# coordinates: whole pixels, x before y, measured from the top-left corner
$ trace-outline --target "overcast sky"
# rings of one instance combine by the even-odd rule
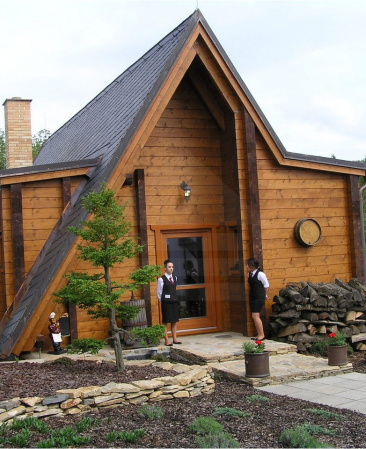
[[[330,157],[334,154],[338,159],[359,160],[366,157],[366,0],[136,0],[0,0],[0,46],[1,50],[0,91],[1,103],[12,97],[32,99],[32,134],[44,128],[55,131],[84,106],[120,74],[195,10],[197,5],[280,139],[288,151]],[[0,128],[4,129],[3,106],[0,115]]]

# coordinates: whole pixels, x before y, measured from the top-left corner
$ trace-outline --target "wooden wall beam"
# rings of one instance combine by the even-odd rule
[[[221,130],[225,130],[225,119],[224,114],[217,101],[214,97],[202,76],[200,72],[196,69],[191,66],[187,73],[190,80],[208,109],[214,118]]]
[[[227,104],[233,112],[237,111],[239,107],[239,101],[237,96],[232,87],[229,83],[227,78],[223,74],[218,64],[218,62],[210,52],[206,46],[201,39],[198,39],[195,45],[195,49],[201,61],[209,73],[217,87],[220,91]]]
[[[251,246],[250,251],[252,257],[256,257],[258,259],[261,269],[263,269],[262,233],[261,230],[260,204],[259,195],[258,170],[257,164],[256,145],[255,126],[254,122],[246,109],[244,109],[243,117],[244,123],[244,138],[245,152],[247,160],[247,185],[248,217],[248,222],[250,241]],[[263,324],[264,332],[267,333],[266,316],[266,310],[264,305],[260,314]]]
[[[1,260],[2,262],[0,268],[0,281],[2,284],[1,299],[0,297],[1,304],[0,309],[2,314],[7,310],[6,292],[5,267],[5,261],[4,238],[4,229],[3,225],[4,221],[3,210],[3,199],[4,189],[0,189],[0,241],[1,245],[0,249],[1,253]]]
[[[140,244],[144,246],[143,250],[140,254],[140,264],[142,267],[149,264],[148,242],[147,223],[146,200],[146,188],[144,174],[144,169],[136,169],[134,174],[135,174],[136,195],[137,213],[138,234],[140,239]],[[151,300],[150,283],[142,287],[141,291],[142,295],[142,299],[145,299],[145,304],[147,320],[148,325],[152,325]]]
[[[350,231],[352,266],[352,275],[362,282],[365,282],[364,275],[364,259],[365,255],[363,249],[362,239],[364,238],[363,231],[363,225],[361,217],[359,185],[359,177],[351,174],[348,178],[349,208],[349,213],[351,218],[350,223]]]
[[[71,341],[78,338],[78,333],[77,310],[77,306],[69,304],[68,309],[70,328],[70,335]],[[65,209],[71,199],[71,180],[70,176],[62,177],[62,189],[63,209]]]
[[[247,181],[248,193],[247,197],[248,207],[248,221],[251,244],[250,253],[259,260],[261,268],[263,266],[262,243],[259,194],[258,173],[256,153],[255,125],[248,112],[244,109],[245,150],[247,160]]]
[[[71,178],[69,177],[66,177],[62,178],[62,191],[63,205],[64,210],[65,208],[71,199]]]
[[[13,262],[14,276],[14,293],[16,294],[23,282],[25,277],[24,241],[22,206],[22,184],[14,184],[10,186],[11,211],[12,233]]]

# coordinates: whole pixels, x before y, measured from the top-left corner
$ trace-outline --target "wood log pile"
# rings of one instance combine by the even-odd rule
[[[322,283],[314,284],[310,282],[289,283],[285,288],[281,289],[278,295],[274,297],[274,303],[272,307],[272,314],[269,319],[269,325],[270,338],[274,340],[293,343],[297,345],[299,353],[305,351],[314,343],[328,339],[328,334],[332,332],[341,332],[345,334],[348,343],[356,350],[366,351],[366,286],[353,277],[347,284],[338,279],[328,284]]]

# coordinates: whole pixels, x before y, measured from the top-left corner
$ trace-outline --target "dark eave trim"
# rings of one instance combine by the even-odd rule
[[[38,165],[33,165],[28,167],[24,167],[16,168],[12,169],[0,170],[0,179],[12,176],[17,176],[33,174],[38,174],[52,172],[74,169],[93,167],[98,165],[100,161],[100,158],[94,158],[92,159],[88,159],[75,161],[56,163],[52,164]]]

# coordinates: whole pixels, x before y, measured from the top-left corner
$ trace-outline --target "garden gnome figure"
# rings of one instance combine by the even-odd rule
[[[60,326],[59,322],[55,319],[56,313],[52,312],[49,317],[50,324],[48,326],[50,333],[49,335],[53,345],[54,350],[54,354],[60,354],[66,352],[66,351],[61,348],[62,339]]]

